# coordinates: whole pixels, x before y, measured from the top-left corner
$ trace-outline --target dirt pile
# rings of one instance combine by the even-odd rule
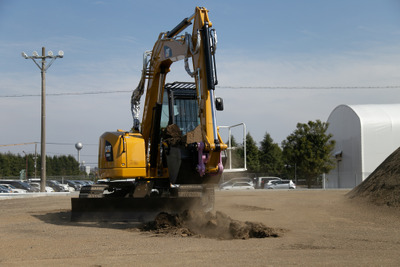
[[[351,198],[364,198],[373,203],[379,205],[385,205],[389,206],[400,207],[400,148],[395,151],[378,166],[370,176],[365,180],[351,191],[347,194]]]
[[[143,231],[148,231],[156,234],[165,235],[173,235],[185,237],[188,236],[203,237],[227,240],[234,239],[264,238],[269,237],[279,237],[282,231],[280,230],[267,227],[261,223],[245,222],[234,220],[225,214],[217,211],[215,215],[209,212],[193,211],[186,211],[180,214],[171,214],[163,212],[158,214],[154,220],[143,225],[141,229]]]

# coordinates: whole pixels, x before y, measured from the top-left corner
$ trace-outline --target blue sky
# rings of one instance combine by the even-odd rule
[[[241,1],[97,1],[93,0],[61,1],[0,0],[0,109],[1,145],[40,141],[40,97],[27,95],[40,95],[40,71],[32,62],[21,57],[22,50],[29,55],[43,47],[54,52],[64,50],[64,58],[56,60],[47,72],[47,138],[49,155],[68,154],[77,155],[73,144],[79,141],[84,144],[80,158],[93,165],[97,162],[97,138],[105,131],[130,128],[132,124],[130,109],[130,91],[136,87],[140,77],[143,51],[151,50],[160,32],[169,31],[184,18],[193,14],[195,6],[208,7],[211,21],[218,34],[217,64],[219,83],[216,94],[224,98],[225,111],[218,114],[218,124],[231,125],[240,122],[246,123],[247,129],[258,143],[267,131],[278,144],[294,131],[297,123],[318,119],[326,121],[331,111],[340,104],[373,104],[400,103],[400,0],[364,0],[310,1],[289,0]],[[167,81],[189,80],[182,63],[174,63]],[[0,152],[34,153],[34,146],[0,147]],[[119,93],[102,93],[124,91]],[[82,94],[89,92],[99,94]],[[362,87],[377,87],[368,89]]]

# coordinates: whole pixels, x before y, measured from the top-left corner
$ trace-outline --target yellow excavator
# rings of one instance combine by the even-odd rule
[[[215,87],[217,80],[215,57],[217,38],[206,8],[196,7],[193,15],[185,19],[169,32],[161,32],[152,50],[144,53],[142,75],[139,84],[132,94],[131,103],[133,126],[130,131],[105,132],[99,139],[99,180],[96,184],[83,187],[78,198],[72,198],[72,220],[95,217],[101,214],[105,217],[117,215],[127,218],[143,212],[173,211],[177,212],[187,209],[195,209],[212,210],[214,203],[214,188],[219,182],[223,169],[223,163],[227,146],[220,137],[216,119],[216,111],[223,109],[223,100],[215,96]],[[183,59],[186,71],[192,78],[192,82],[182,82],[166,83],[166,76],[170,69],[171,64]],[[140,99],[145,92],[145,98],[142,121],[139,121]],[[192,24],[192,33],[180,34]]]

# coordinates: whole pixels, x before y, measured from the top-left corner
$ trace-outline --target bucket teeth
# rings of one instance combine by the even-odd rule
[[[87,185],[82,187],[80,191],[79,198],[100,198],[104,197],[104,190],[108,188],[108,185],[94,184],[96,185]]]

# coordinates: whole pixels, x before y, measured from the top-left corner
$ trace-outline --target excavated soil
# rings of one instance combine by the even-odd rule
[[[163,138],[165,142],[172,146],[175,146],[183,144],[183,138],[182,133],[178,126],[175,124],[171,124],[166,127],[163,133]]]
[[[189,132],[185,135],[182,135],[182,133],[178,126],[175,124],[171,124],[166,127],[163,133],[163,138],[165,142],[172,146],[184,145],[202,141],[202,139],[201,126],[198,126],[193,130]]]
[[[377,205],[384,205],[396,207],[400,207],[400,148],[395,151],[379,165],[371,175],[364,181],[352,190],[348,195],[350,198],[354,198],[365,199]]]
[[[179,266],[356,266],[400,266],[400,208],[385,205],[379,206],[370,203],[363,198],[349,199],[346,195],[350,190],[284,190],[216,191],[215,214],[181,214],[177,215],[163,214],[155,221],[156,225],[148,224],[148,230],[143,231],[143,224],[135,222],[71,222],[71,196],[55,196],[0,199],[0,266]],[[267,226],[272,228],[274,233],[277,228],[279,238],[250,238],[246,222],[259,222],[263,233]],[[238,235],[242,231],[233,230],[239,239],[224,235],[231,230],[224,229],[223,233],[209,231],[218,227],[225,219],[233,228],[236,221],[239,229],[246,229],[245,235]],[[279,229],[285,229],[283,236]],[[195,228],[189,222],[194,222]],[[202,229],[206,225],[206,230]]]
[[[147,223],[140,229],[143,231],[149,231],[156,234],[165,235],[175,235],[185,237],[191,236],[212,238],[224,240],[237,239],[262,238],[271,237],[277,237],[284,231],[281,229],[275,229],[268,227],[261,223],[245,222],[234,220],[222,212],[217,211],[214,216],[211,212],[193,211],[186,211],[180,214],[169,214],[164,212],[160,213],[156,216],[155,220]]]

